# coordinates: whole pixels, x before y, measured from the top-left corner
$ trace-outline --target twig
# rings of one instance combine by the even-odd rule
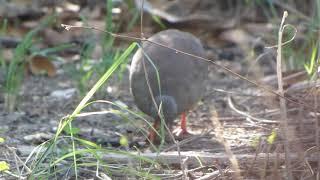
[[[267,51],[261,54],[256,58],[255,59],[248,68],[247,71],[246,76],[247,78],[249,74],[257,63],[258,62],[261,60],[262,60],[263,57],[269,54],[273,54],[273,51],[271,50],[267,50]],[[268,59],[269,61],[269,58]]]
[[[229,96],[228,99],[228,103],[229,107],[237,113],[246,117],[247,120],[248,118],[256,121],[261,123],[272,124],[279,124],[279,122],[272,120],[265,119],[259,118],[257,118],[253,116],[246,112],[241,111],[236,108],[233,103],[232,100],[231,96]],[[249,121],[250,123],[255,124],[254,122],[250,121]]]
[[[316,122],[315,129],[315,137],[316,135],[315,140],[317,142],[315,142],[317,149],[318,153],[317,151],[318,155],[317,168],[317,179],[319,179],[320,171],[320,154],[319,156],[320,152],[319,150],[320,148],[319,136],[320,132],[319,125],[319,119],[320,121],[318,114],[319,113],[316,113],[316,117],[315,118]],[[315,107],[318,107],[318,99],[317,95],[313,95],[316,97],[314,99],[315,103]]]
[[[316,125],[315,129],[316,133],[315,134],[316,136],[315,141],[316,141],[315,143],[317,147],[318,153],[320,154],[320,138],[319,140],[320,132],[320,128],[319,130],[320,123],[320,119],[318,113],[315,113],[315,117]],[[318,93],[314,93],[314,100],[315,108],[318,109]],[[320,44],[318,40],[318,50],[317,57],[318,55],[317,62],[315,63],[319,64],[320,58]],[[317,166],[318,166],[317,171],[317,175],[319,175],[320,173],[320,155],[319,156]],[[315,82],[319,77],[319,75],[318,73],[314,73],[316,74],[316,78]],[[318,31],[318,39],[320,38],[320,34]],[[318,0],[316,4],[320,4],[320,0],[319,2]],[[318,66],[317,68],[319,68]]]
[[[27,166],[25,162],[22,161],[20,157],[16,154],[16,150],[10,147],[6,146],[5,147],[10,151],[12,151],[10,152],[14,155],[16,162],[16,166],[18,162],[16,161],[19,161],[23,167],[20,173],[18,174],[23,175],[27,175],[31,173],[31,169]],[[26,169],[27,173],[25,174],[23,174],[24,170],[25,169]],[[18,167],[17,168],[19,171]]]
[[[253,169],[254,166],[257,158],[259,154],[262,150],[261,151],[262,147],[262,145],[265,143],[261,140],[263,139],[260,137],[259,144],[256,146],[255,157],[249,164],[249,167],[244,176],[245,179]]]
[[[141,159],[145,158],[156,161],[161,164],[172,165],[179,163],[179,156],[177,151],[171,151],[173,152],[150,153],[146,153],[128,152],[128,154],[108,153],[109,154],[103,153],[101,157],[111,163],[113,162],[117,163],[126,164],[128,163],[129,159],[134,163],[141,163]],[[209,153],[201,152],[189,151],[187,152],[181,152],[181,156],[184,160],[184,158],[188,157],[188,164],[191,166],[199,166],[199,158],[204,166],[211,165],[215,162],[219,162],[223,164],[229,162],[229,155],[226,153]],[[256,154],[237,154],[233,156],[240,162],[245,163],[256,161],[256,165],[263,164],[267,158],[270,161],[278,160],[279,164],[283,164],[285,161],[285,154],[281,153],[259,153],[257,157]],[[306,161],[313,162],[317,162],[318,158],[317,152],[312,154],[308,154],[308,156],[303,157]],[[290,158],[296,161],[301,161],[301,153],[290,153]],[[139,155],[139,157],[134,157],[134,155]]]
[[[216,179],[220,174],[220,173],[217,169],[217,171],[212,172],[205,175],[201,177],[196,179],[197,180],[209,180]]]
[[[228,158],[231,163],[231,167],[234,172],[234,174],[232,174],[233,179],[240,180],[244,179],[243,178],[240,173],[240,169],[238,161],[236,157],[231,150],[229,143],[225,140],[224,135],[223,127],[220,122],[219,122],[217,113],[215,110],[211,110],[211,111],[213,115],[211,116],[212,122],[214,126],[216,129],[216,134],[217,138],[224,146],[225,151]]]
[[[99,163],[99,159],[97,162],[95,174],[98,179],[105,180],[112,180],[110,177],[103,173],[102,172],[99,176],[99,166],[100,168]]]
[[[2,172],[4,172],[4,173],[14,177],[20,180],[28,179],[26,178],[28,177],[24,177],[19,174],[20,175],[17,175],[7,170],[6,170]]]
[[[251,116],[263,115],[268,116],[274,116],[280,114],[279,109],[272,109],[274,110],[269,110],[269,113],[268,111],[264,112],[255,113],[251,113]],[[246,117],[241,116],[237,116],[231,117],[227,116],[225,117],[219,117],[219,121],[241,121],[245,120]],[[292,109],[288,109],[287,112],[294,112],[300,110],[297,108],[290,108]]]
[[[184,158],[181,164],[182,178],[185,180],[189,179],[187,178],[187,174],[188,168],[187,170],[188,165],[188,161],[189,157],[185,157],[187,158]],[[179,158],[181,158],[181,153],[179,150],[178,153]]]
[[[213,168],[217,169],[217,167],[212,165],[210,166],[202,166],[192,169],[188,170],[187,173],[190,173],[198,171],[205,169],[213,169]]]
[[[152,88],[151,88],[148,76],[148,71],[147,73],[144,57],[146,56],[142,56],[143,67],[145,75],[146,82],[149,90],[150,95],[152,99],[154,105],[157,109],[158,111],[158,115],[161,119],[162,123],[165,127],[170,136],[177,148],[177,150],[179,153],[180,162],[182,173],[182,177],[183,179],[187,179],[186,175],[185,168],[183,161],[180,155],[180,143],[175,140],[174,136],[171,132],[169,128],[167,126],[164,120],[161,115],[161,104],[159,108],[155,100],[155,98],[153,94]],[[140,19],[140,34],[141,42],[144,40],[145,39],[144,35],[143,26],[143,18],[144,10],[143,12],[144,6],[144,0],[142,0],[141,4]],[[142,42],[141,44],[141,51],[144,53]]]
[[[144,55],[142,57],[142,62],[145,75],[145,79],[147,84],[151,99],[155,108],[156,108],[158,113],[158,118],[159,116],[160,120],[164,126],[173,142],[176,146],[178,152],[180,152],[180,142],[176,141],[175,137],[174,136],[167,125],[166,124],[163,116],[162,115],[161,109],[162,109],[161,105],[162,101],[159,106],[157,104],[155,100],[155,99],[150,83],[148,73],[146,68],[145,59],[145,55],[148,59],[149,58],[147,54],[144,52],[143,47],[144,46],[141,46],[141,50]],[[183,174],[182,172],[183,179],[186,179],[188,177],[185,177],[185,172],[183,164],[183,161],[181,157],[180,159],[180,163],[181,167]],[[162,142],[161,142],[160,146],[164,143]],[[152,61],[151,59],[148,60]],[[159,78],[161,78],[160,76]],[[161,92],[160,93],[161,95]],[[157,119],[156,120],[157,122]]]
[[[183,140],[179,142],[179,144],[180,146],[190,142],[192,142],[198,139],[210,134],[211,131],[212,133],[212,130],[211,130],[204,132],[198,135],[194,135],[191,137]],[[166,152],[171,150],[175,148],[176,148],[176,144],[172,144],[174,145],[167,147],[169,148],[164,149],[163,152]]]
[[[289,43],[295,39],[297,32],[297,30],[293,25],[287,24],[283,26],[282,27],[281,25],[282,29],[283,32],[286,27],[291,27],[295,30],[294,34],[292,38],[283,43],[281,41],[281,44],[279,44],[272,46],[265,47],[266,49],[277,48],[281,45],[282,46],[283,46]]]
[[[251,97],[258,97],[258,98],[260,97],[265,98],[266,96],[256,92],[255,93],[249,92],[251,93],[248,93],[244,91],[239,92],[233,91],[228,91],[223,89],[213,88],[214,89],[205,96],[207,96],[214,92],[217,92],[227,94],[240,96]]]
[[[288,177],[289,180],[293,179],[291,168],[291,160],[289,156],[290,154],[289,140],[288,125],[287,111],[285,99],[280,99],[280,114],[282,122],[282,126],[284,133],[284,142],[285,156],[286,162],[285,160],[286,165],[286,169]],[[278,40],[277,59],[277,69],[278,87],[278,91],[281,96],[284,96],[283,84],[282,77],[282,66],[281,68],[282,60],[282,37],[284,29],[284,22],[286,18],[288,15],[287,11],[284,11],[278,34]]]
[[[60,25],[66,29],[66,30],[70,30],[72,28],[79,28],[90,29],[110,34],[111,35],[116,38],[120,38],[132,40],[141,41],[146,41],[153,44],[158,45],[158,46],[173,50],[176,53],[180,53],[201,60],[208,62],[220,68],[234,76],[246,81],[260,88],[265,91],[270,93],[295,104],[305,107],[310,110],[313,110],[317,112],[320,112],[320,111],[309,105],[303,102],[292,99],[284,96],[278,93],[270,88],[260,84],[260,83],[256,82],[245,77],[241,75],[218,63],[211,59],[206,58],[202,57],[192,54],[173,48],[167,46],[163,44],[152,41],[145,38],[134,37],[130,36],[117,34],[102,30],[98,28],[86,26],[82,26],[70,25],[62,24]]]

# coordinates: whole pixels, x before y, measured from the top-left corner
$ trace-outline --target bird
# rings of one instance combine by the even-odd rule
[[[133,56],[130,68],[129,78],[130,84],[130,91],[138,108],[143,112],[154,119],[153,128],[157,130],[162,122],[158,112],[160,106],[165,122],[171,129],[174,119],[181,115],[180,127],[173,131],[178,136],[190,134],[187,129],[186,112],[195,106],[202,97],[205,91],[205,86],[208,75],[208,67],[207,63],[194,57],[188,55],[179,51],[185,52],[197,56],[204,57],[205,53],[202,45],[199,39],[190,33],[174,29],[169,29],[156,33],[146,40],[148,41],[143,41],[140,47]],[[151,129],[148,137],[151,142],[155,141],[156,137],[156,133]]]

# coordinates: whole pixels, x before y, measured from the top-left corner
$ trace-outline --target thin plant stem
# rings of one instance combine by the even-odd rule
[[[138,37],[134,37],[125,35],[117,34],[102,30],[98,28],[89,26],[79,26],[73,25],[61,24],[61,26],[65,28],[67,30],[69,30],[73,28],[79,28],[90,29],[106,33],[108,33],[113,36],[117,38],[121,38],[126,39],[138,41],[145,41],[159,46],[162,47],[173,50],[176,53],[180,53],[207,62],[212,64],[220,68],[234,76],[245,81],[246,81],[255,86],[258,87],[266,92],[268,92],[282,99],[284,99],[290,102],[304,107],[309,110],[320,113],[320,111],[312,106],[309,105],[301,101],[292,99],[292,98],[285,97],[277,92],[270,88],[243,76],[220,64],[211,59],[206,58],[199,56],[186,52],[173,48],[167,46],[163,44],[159,43],[149,40],[144,37],[140,38]]]
[[[291,168],[290,149],[288,124],[287,111],[286,102],[284,98],[281,98],[280,101],[280,115],[282,123],[282,127],[284,134],[284,142],[285,156],[286,172],[289,180],[293,179]],[[279,95],[283,97],[284,95],[283,85],[282,76],[282,37],[284,29],[284,22],[288,14],[286,10],[283,14],[283,17],[280,26],[278,34],[278,38],[277,59],[277,73],[278,85],[278,89]]]

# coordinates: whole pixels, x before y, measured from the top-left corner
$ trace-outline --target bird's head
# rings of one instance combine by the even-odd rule
[[[175,100],[172,96],[164,95],[160,96],[156,96],[155,98],[155,101],[166,122],[169,123],[171,123],[178,115],[178,108],[177,104]],[[159,117],[158,112],[158,110],[152,102],[152,105],[150,106],[151,110],[151,116],[155,118]]]

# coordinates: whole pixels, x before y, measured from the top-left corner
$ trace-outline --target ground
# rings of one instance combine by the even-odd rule
[[[275,26],[271,28],[268,22],[245,23],[240,26],[233,24],[234,20],[228,13],[222,14],[213,25],[207,23],[207,11],[218,12],[214,2],[212,6],[202,4],[203,11],[197,15],[177,18],[173,21],[168,14],[158,13],[167,9],[160,9],[156,15],[168,21],[165,28],[176,28],[192,33],[200,39],[205,49],[207,57],[215,63],[207,62],[209,71],[207,84],[204,95],[200,102],[188,112],[188,129],[192,134],[176,143],[169,141],[157,152],[163,153],[158,161],[165,160],[163,167],[145,165],[139,166],[143,170],[148,169],[160,177],[169,177],[174,180],[184,178],[181,169],[187,171],[188,177],[195,179],[207,175],[212,175],[211,178],[234,178],[234,169],[237,165],[245,179],[280,179],[286,176],[285,168],[284,145],[289,138],[290,142],[289,148],[293,154],[292,170],[295,176],[300,178],[312,175],[317,159],[313,157],[316,143],[317,117],[316,107],[317,93],[312,94],[310,88],[300,82],[309,82],[304,71],[302,80],[296,78],[284,80],[287,102],[287,118],[289,122],[286,134],[280,127],[283,123],[283,113],[279,107],[280,97],[275,95],[277,87],[275,60],[276,48],[264,48],[276,44],[274,31],[279,29]],[[8,162],[13,172],[24,163],[17,161],[17,157],[25,161],[35,147],[54,137],[59,125],[63,118],[72,113],[89,89],[82,94],[77,85],[79,79],[74,78],[71,71],[69,66],[80,67],[82,62],[72,59],[70,54],[77,55],[83,52],[77,48],[60,54],[63,60],[52,61],[56,68],[56,75],[37,74],[33,72],[25,75],[15,111],[11,113],[4,110],[4,97],[0,95],[0,137],[5,139],[5,143],[0,143],[0,161]],[[152,158],[156,149],[146,143],[146,136],[149,128],[148,123],[125,110],[122,110],[109,102],[119,104],[140,115],[152,123],[152,119],[140,112],[134,103],[129,87],[129,70],[132,54],[121,72],[117,71],[90,100],[104,100],[86,107],[81,113],[97,112],[96,113],[75,118],[72,123],[72,127],[79,128],[76,136],[96,143],[103,148],[121,151],[138,152]],[[103,34],[91,34],[83,30],[65,31],[56,23],[55,30],[47,29],[39,34],[44,40],[39,46],[47,47],[68,40],[81,44],[90,37],[95,42],[101,38]],[[92,10],[90,5],[83,10],[91,20],[90,24],[105,24],[102,13],[105,9],[97,7]],[[162,24],[145,15],[144,29],[146,37],[160,30]],[[70,149],[69,134],[64,133],[57,152],[67,151],[63,145]],[[139,36],[140,27],[137,23],[128,33],[119,25],[122,35]],[[59,17],[59,21],[72,23],[74,18],[67,10]],[[103,54],[99,46],[94,49],[92,61],[97,64]],[[128,45],[128,41],[115,39],[113,49],[120,49]],[[89,168],[92,171],[79,171],[82,179],[94,177],[95,171]],[[113,178],[128,179],[128,175],[114,170]],[[23,27],[35,27],[39,20],[22,22]],[[182,153],[182,157],[188,157],[185,163],[168,153]],[[124,21],[117,17],[113,20],[121,24],[129,24],[127,14]],[[114,157],[112,153],[106,153],[109,159],[113,158],[122,162],[123,157]],[[123,147],[120,142],[123,137],[129,142],[129,147]],[[8,174],[2,175],[0,166],[0,178],[16,179]],[[132,162],[125,156],[125,160],[130,161],[115,167],[130,166]],[[99,77],[87,81],[90,89]],[[285,79],[299,70],[284,72]],[[167,12],[182,3],[175,1]],[[232,11],[232,7],[222,2],[223,7]],[[179,127],[179,118],[176,118],[174,127]],[[246,18],[252,11],[242,11]],[[74,178],[67,170],[65,177]],[[66,4],[64,8],[70,10],[73,6]],[[234,156],[239,162],[231,161]],[[220,67],[227,67],[231,72]],[[235,73],[242,75],[240,79]],[[300,42],[293,42],[296,46]],[[4,81],[0,75],[0,82]]]
[[[71,96],[65,98],[52,96],[53,92],[58,90],[75,89],[74,83],[63,69],[57,76],[53,78],[45,76],[38,76],[30,75],[24,81],[21,95],[21,99],[19,99],[18,110],[13,113],[7,113],[3,111],[0,118],[1,126],[1,136],[6,139],[6,144],[11,147],[16,147],[19,153],[26,155],[37,145],[54,136],[61,118],[71,113],[80,101],[77,91]],[[271,127],[266,130],[262,127],[251,125],[242,117],[233,112],[227,105],[227,101],[228,93],[217,90],[227,90],[237,92],[241,92],[249,87],[239,80],[234,79],[218,68],[213,65],[208,63],[209,71],[209,79],[207,83],[206,92],[202,100],[188,114],[188,127],[192,135],[184,140],[180,147],[182,152],[194,151],[198,151],[211,153],[224,152],[224,147],[216,138],[215,128],[212,121],[217,114],[224,129],[224,137],[229,143],[233,152],[241,154],[254,152],[257,139],[270,133]],[[74,127],[80,127],[79,135],[87,139],[98,143],[105,147],[111,145],[118,149],[121,134],[128,136],[129,142],[133,145],[137,145],[142,151],[150,149],[148,145],[144,143],[146,138],[140,130],[146,131],[149,128],[143,120],[136,118],[125,112],[126,118],[111,114],[94,115],[78,118],[74,120]],[[139,112],[133,101],[129,88],[128,71],[127,67],[120,81],[117,73],[100,91],[100,97],[94,97],[95,100],[106,100],[125,104],[129,109]],[[115,107],[109,104],[95,104],[82,111],[86,112],[108,110]],[[172,143],[167,143],[164,148],[167,151],[175,151],[177,147]],[[239,66],[243,62],[234,61],[218,62],[225,65],[236,64]],[[179,119],[176,119],[175,126],[179,126]],[[145,116],[148,120],[153,121],[150,117]],[[0,105],[3,107],[3,101]]]

